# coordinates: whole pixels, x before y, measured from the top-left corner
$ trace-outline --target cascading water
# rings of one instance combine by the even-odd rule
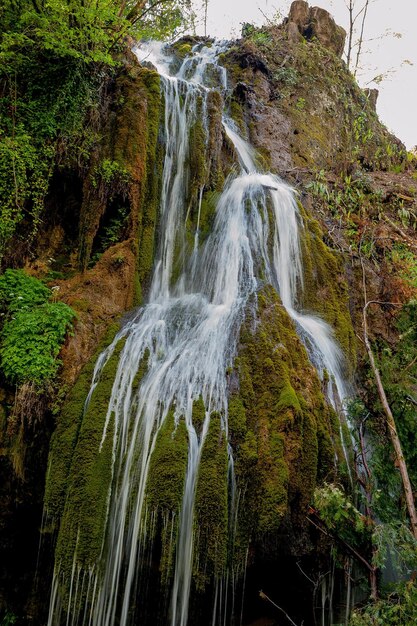
[[[325,369],[334,381],[339,399],[343,403],[347,393],[342,374],[342,357],[329,326],[318,317],[297,312],[297,294],[303,287],[303,273],[298,232],[302,226],[293,190],[276,176],[259,172],[256,168],[252,149],[239,135],[232,121],[225,116],[223,122],[224,131],[238,156],[240,171],[232,172],[218,201],[212,232],[202,245],[199,241],[198,219],[193,251],[174,281],[174,261],[184,236],[188,200],[187,177],[190,128],[199,115],[207,130],[207,95],[212,88],[225,92],[226,71],[215,62],[221,46],[203,47],[200,43],[182,63],[175,75],[170,72],[171,59],[158,44],[137,49],[138,59],[151,62],[160,73],[165,103],[164,145],[165,153],[160,208],[160,238],[148,303],[123,328],[97,362],[91,389],[86,402],[87,407],[103,370],[120,340],[124,340],[103,431],[101,446],[112,437],[112,482],[108,498],[106,529],[100,561],[86,572],[78,562],[75,550],[68,597],[64,605],[59,593],[60,563],[56,564],[48,625],[124,626],[131,623],[131,603],[151,520],[146,505],[146,492],[152,455],[161,429],[173,411],[176,427],[183,420],[186,426],[188,441],[188,458],[177,532],[169,618],[171,626],[187,626],[193,562],[195,493],[201,457],[213,414],[218,414],[226,437],[228,432],[228,389],[226,373],[236,357],[240,329],[248,306],[263,283],[274,285],[288,314],[294,322],[313,362],[322,374]],[[232,449],[229,444],[229,509],[233,519],[235,505]],[[198,428],[193,421],[193,404],[201,398],[205,408],[203,423]],[[146,370],[138,390],[133,387],[138,370],[146,361]],[[210,77],[211,88],[205,86],[208,68]],[[217,624],[215,607],[212,624]]]

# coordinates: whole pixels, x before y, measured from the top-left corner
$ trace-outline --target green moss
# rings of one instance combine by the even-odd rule
[[[105,439],[101,446],[103,431],[109,401],[121,351],[126,341],[121,340],[103,369],[99,380],[82,419],[68,474],[66,489],[66,500],[60,526],[56,551],[56,562],[60,564],[61,571],[70,576],[74,554],[76,550],[78,563],[86,568],[95,565],[99,559],[103,545],[105,524],[107,519],[108,499],[112,475],[113,425],[113,417],[110,421]],[[55,466],[50,464],[48,481],[54,480]]]
[[[188,42],[181,39],[173,44],[172,44],[171,48],[175,55],[181,59],[183,59],[190,54],[190,53],[192,49],[192,44]]]
[[[349,295],[345,277],[343,257],[335,255],[325,244],[318,222],[309,217],[303,210],[304,226],[301,238],[301,245],[304,273],[304,288],[300,298],[300,305],[305,310],[317,313],[334,329],[336,338],[341,346],[346,359],[347,366],[353,372],[356,361],[356,341],[349,310]]]
[[[190,145],[189,156],[190,188],[191,196],[191,201],[196,202],[200,190],[205,184],[207,176],[206,153],[206,134],[203,125],[200,113],[190,128],[189,147]],[[197,107],[201,112],[201,101]]]
[[[147,97],[147,119],[145,145],[146,151],[144,166],[145,169],[141,191],[137,206],[139,223],[138,242],[139,240],[136,280],[136,293],[135,300],[138,305],[142,302],[143,289],[147,285],[152,267],[154,254],[155,230],[157,225],[160,188],[162,177],[163,157],[162,148],[158,141],[158,132],[163,111],[163,106],[160,89],[160,79],[158,73],[143,70],[142,78]]]
[[[111,203],[115,195],[120,196],[125,217],[123,228],[113,235],[117,238],[131,238],[137,245],[137,269],[135,282],[136,302],[141,302],[142,290],[146,285],[152,265],[156,223],[162,164],[162,150],[157,141],[162,109],[159,76],[157,72],[133,64],[116,81],[114,98],[115,106],[108,119],[104,129],[100,149],[92,158],[89,174],[85,181],[83,191],[83,201],[80,214],[79,263],[82,269],[87,268],[96,238],[100,239],[99,229],[108,210],[115,210]],[[112,165],[112,172],[117,165],[117,172],[122,172],[123,176],[115,191],[114,176],[97,176],[98,171],[103,172],[103,164]]]
[[[195,429],[198,435],[200,435],[206,415],[206,411],[202,397],[193,402],[192,415],[192,421]]]
[[[182,418],[176,427],[173,410],[171,411],[159,431],[150,463],[146,498],[149,509],[164,512],[178,512],[182,499],[184,480],[187,465],[188,445],[187,428]]]
[[[232,97],[230,101],[229,112],[231,117],[236,124],[243,136],[246,137],[247,133],[247,126],[245,121],[244,112],[243,108],[241,104],[236,98]]]
[[[288,382],[282,390],[281,390],[278,402],[276,407],[278,412],[281,412],[289,409],[293,411],[297,414],[301,414],[302,411],[300,403],[296,393],[290,383]]]
[[[245,433],[247,428],[246,413],[244,405],[241,396],[235,395],[230,398],[228,409],[228,419],[229,431],[231,438],[240,441],[242,437]]]
[[[134,378],[132,382],[132,393],[134,393],[138,390],[142,380],[147,371],[148,367],[149,355],[149,351],[150,350],[146,349],[144,355],[141,360],[138,368]]]
[[[162,583],[166,584],[172,574],[174,562],[176,540],[178,529],[179,512],[181,506],[188,455],[188,438],[186,426],[182,418],[176,426],[174,419],[174,412],[170,411],[158,434],[155,447],[151,458],[146,493],[146,504],[148,509],[156,514],[157,522],[155,529],[160,528],[161,548],[160,568]]]
[[[227,471],[228,467],[227,444],[225,433],[221,427],[221,422],[219,414],[213,413],[210,418],[209,429],[203,447],[196,490],[194,528],[195,542],[194,559],[193,582],[197,590],[203,590],[207,583],[215,577],[219,577],[224,571],[227,559],[228,527]]]
[[[72,389],[68,395],[57,418],[56,428],[51,439],[45,494],[45,506],[49,517],[53,520],[58,521],[63,512],[70,470],[75,447],[77,443],[83,417],[85,401],[91,386],[94,367],[98,356],[106,346],[110,344],[119,328],[117,324],[113,324],[109,328],[92,359],[86,364]]]
[[[204,242],[212,230],[215,218],[217,205],[220,195],[217,191],[208,191],[203,194],[201,203],[200,212],[200,236],[201,242]]]
[[[266,288],[258,296],[258,322],[256,327],[249,316],[241,331],[241,350],[235,364],[240,383],[239,391],[230,400],[230,433],[235,455],[235,469],[239,489],[245,494],[245,501],[241,503],[239,530],[236,542],[240,547],[254,535],[260,537],[277,532],[285,516],[290,514],[303,525],[305,509],[312,495],[318,474],[318,460],[329,469],[334,455],[333,440],[338,440],[331,428],[328,408],[321,391],[321,385],[316,372],[310,363],[305,349],[298,337],[293,324],[272,288]]]
[[[224,176],[221,165],[222,130],[223,99],[218,91],[210,91],[207,97],[208,130],[207,163],[209,173],[207,187],[221,192],[224,182]]]

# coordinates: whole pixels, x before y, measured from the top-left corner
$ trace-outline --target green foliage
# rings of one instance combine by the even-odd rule
[[[416,213],[409,208],[405,207],[403,202],[401,202],[397,210],[397,214],[404,228],[411,227],[415,230],[417,229],[417,217]]]
[[[40,281],[21,270],[14,270],[8,269],[0,278],[0,312],[2,316],[6,315],[9,316],[20,311],[29,310],[35,306],[43,304],[46,302],[51,294],[51,290]]]
[[[273,75],[273,79],[276,81],[282,82],[285,86],[292,87],[296,85],[299,80],[299,76],[297,71],[292,67],[279,67]]]
[[[67,333],[71,328],[75,315],[72,309],[63,303],[47,301],[53,293],[39,281],[18,270],[8,270],[0,278],[0,309],[5,320],[1,333],[0,354],[0,363],[4,374],[9,381],[18,384],[33,382],[40,386],[51,380],[56,373],[60,364],[57,358]]]
[[[359,214],[364,211],[364,206],[379,199],[371,193],[367,177],[358,173],[355,177],[348,175],[342,175],[334,185],[327,181],[324,170],[320,170],[316,175],[315,179],[307,184],[306,188],[315,196],[324,200],[328,205],[334,217],[339,218],[342,216],[348,220],[352,214]],[[350,221],[347,221],[348,226]]]
[[[365,609],[355,609],[352,614],[349,624],[351,626],[410,626],[417,623],[417,587],[414,581],[395,585],[395,589],[376,602],[368,605]]]
[[[0,194],[1,207],[0,212],[0,251],[4,248],[7,242],[14,233],[15,225],[23,219],[25,212],[25,200],[31,204],[26,210],[32,217],[35,230],[38,224],[44,196],[47,190],[47,181],[49,176],[50,158],[50,151],[47,145],[41,149],[43,159],[39,158],[39,154],[24,128],[21,126],[16,129],[14,136],[3,136],[0,129]]]
[[[249,37],[253,35],[256,31],[256,28],[253,24],[246,22],[242,24],[242,29],[241,31],[242,37]]]
[[[366,231],[359,229],[358,217],[379,219],[383,211],[382,196],[381,191],[373,189],[371,180],[367,174],[358,169],[354,175],[341,174],[337,179],[328,180],[324,170],[320,170],[306,187],[313,196],[328,210],[334,218],[344,222],[344,232],[353,250],[361,249],[361,254],[370,259],[375,253],[375,240],[367,238]]]
[[[0,261],[19,228],[24,224],[26,240],[30,240],[37,231],[52,172],[58,155],[73,153],[73,158],[77,165],[85,165],[98,138],[93,120],[86,124],[88,111],[96,110],[90,119],[96,119],[99,102],[99,86],[111,74],[123,49],[126,35],[162,38],[174,32],[184,20],[188,4],[187,0],[164,0],[159,3],[134,1],[120,4],[117,0],[75,0],[71,2],[56,0],[5,0],[0,11]],[[107,182],[117,174],[120,183],[124,173],[115,170],[111,161],[103,164],[102,174]]]
[[[304,110],[306,105],[306,101],[305,98],[301,97],[299,97],[296,102],[296,108],[298,111],[302,111]]]
[[[100,244],[101,249],[105,250],[112,245],[120,241],[122,232],[126,226],[126,223],[129,215],[128,213],[128,209],[125,205],[119,208],[118,215],[111,219],[108,225],[104,230],[103,236],[102,236]]]
[[[318,509],[320,517],[331,531],[335,532],[337,536],[354,545],[362,544],[368,533],[368,527],[366,518],[361,514],[341,488],[333,484],[325,484],[324,486],[317,488],[314,493],[314,506]]]
[[[272,42],[272,38],[271,33],[263,29],[259,29],[254,25],[250,23],[244,23],[242,26],[242,36],[249,39],[257,46],[261,48],[264,47],[269,47]]]
[[[388,561],[399,577],[404,576],[405,572],[411,573],[417,568],[417,541],[407,526],[399,521],[396,521],[390,524],[376,524],[373,531],[372,538],[372,542],[374,547],[373,556],[373,565],[381,569],[385,568]]]
[[[398,275],[413,288],[417,290],[417,259],[415,255],[406,243],[399,242],[395,242],[392,247],[390,254],[391,260],[395,265]]]
[[[16,623],[17,619],[18,619],[16,615],[8,611],[4,614],[4,615],[0,617],[0,626],[10,626]]]
[[[12,382],[21,383],[28,380],[40,384],[52,379],[58,369],[60,362],[57,358],[74,315],[73,311],[63,303],[46,303],[30,311],[23,311],[17,314],[3,329],[0,351],[1,366],[6,377]]]
[[[355,156],[360,153],[360,148],[366,145],[372,139],[374,134],[372,129],[370,125],[370,121],[365,111],[363,109],[353,121],[353,131],[354,149],[353,151]]]
[[[281,89],[285,88],[289,91],[291,87],[295,87],[298,83],[300,79],[299,75],[296,69],[292,67],[279,67],[272,75],[273,80],[280,83]]]
[[[101,63],[113,65],[115,63],[112,51],[122,36],[128,32],[137,36],[146,36],[163,37],[173,33],[183,23],[188,3],[180,0],[166,0],[158,4],[149,0],[128,2],[123,5],[115,0],[94,0],[67,2],[56,0],[39,0],[38,2],[5,0],[3,11],[0,15],[0,30],[1,36],[0,63],[23,63],[31,56],[40,54],[58,59],[79,60],[84,64]]]
[[[257,32],[252,33],[251,38],[254,43],[259,46],[263,46],[269,44],[271,41],[271,35],[268,33],[261,31],[257,31]]]
[[[97,186],[101,180],[108,185],[124,186],[130,181],[130,175],[125,167],[116,161],[105,159],[100,164],[95,171],[92,185]]]
[[[417,485],[417,452],[415,444],[416,414],[416,402],[415,383],[417,375],[417,302],[412,301],[398,313],[396,324],[398,334],[397,343],[393,345],[381,340],[373,346],[387,398],[395,420],[410,478],[413,485]],[[384,420],[382,408],[372,382],[368,390],[367,407],[362,407],[362,418],[367,417],[367,430],[372,446],[372,454],[368,460],[376,487],[373,505],[376,514],[383,524],[406,520],[405,504],[402,495],[402,488],[399,473],[395,461],[391,440]]]

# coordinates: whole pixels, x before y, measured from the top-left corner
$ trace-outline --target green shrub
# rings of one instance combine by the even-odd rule
[[[3,315],[10,315],[19,311],[30,309],[37,305],[41,305],[47,301],[51,294],[51,290],[39,280],[28,275],[23,270],[14,270],[8,269],[0,278],[0,313]]]
[[[58,370],[60,363],[58,356],[68,331],[72,329],[72,324],[75,314],[71,308],[62,302],[48,302],[53,292],[36,279],[27,275],[22,270],[8,270],[0,278],[0,309],[4,322],[0,337],[0,365],[6,378],[11,382],[19,385],[29,381],[41,386],[52,379]]]
[[[403,584],[396,585],[394,590],[383,598],[361,610],[356,609],[352,614],[349,624],[353,626],[410,626],[417,623],[417,588],[415,582],[411,581]]]

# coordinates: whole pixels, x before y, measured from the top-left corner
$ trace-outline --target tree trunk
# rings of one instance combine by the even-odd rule
[[[365,292],[365,305],[363,309],[363,317],[364,339],[366,348],[377,385],[378,394],[382,404],[386,417],[388,428],[402,480],[411,527],[413,535],[417,540],[417,517],[412,488],[398,433],[396,428],[396,424],[387,399],[378,368],[376,364],[368,336],[367,321],[367,307],[374,302],[366,300],[366,290]]]

